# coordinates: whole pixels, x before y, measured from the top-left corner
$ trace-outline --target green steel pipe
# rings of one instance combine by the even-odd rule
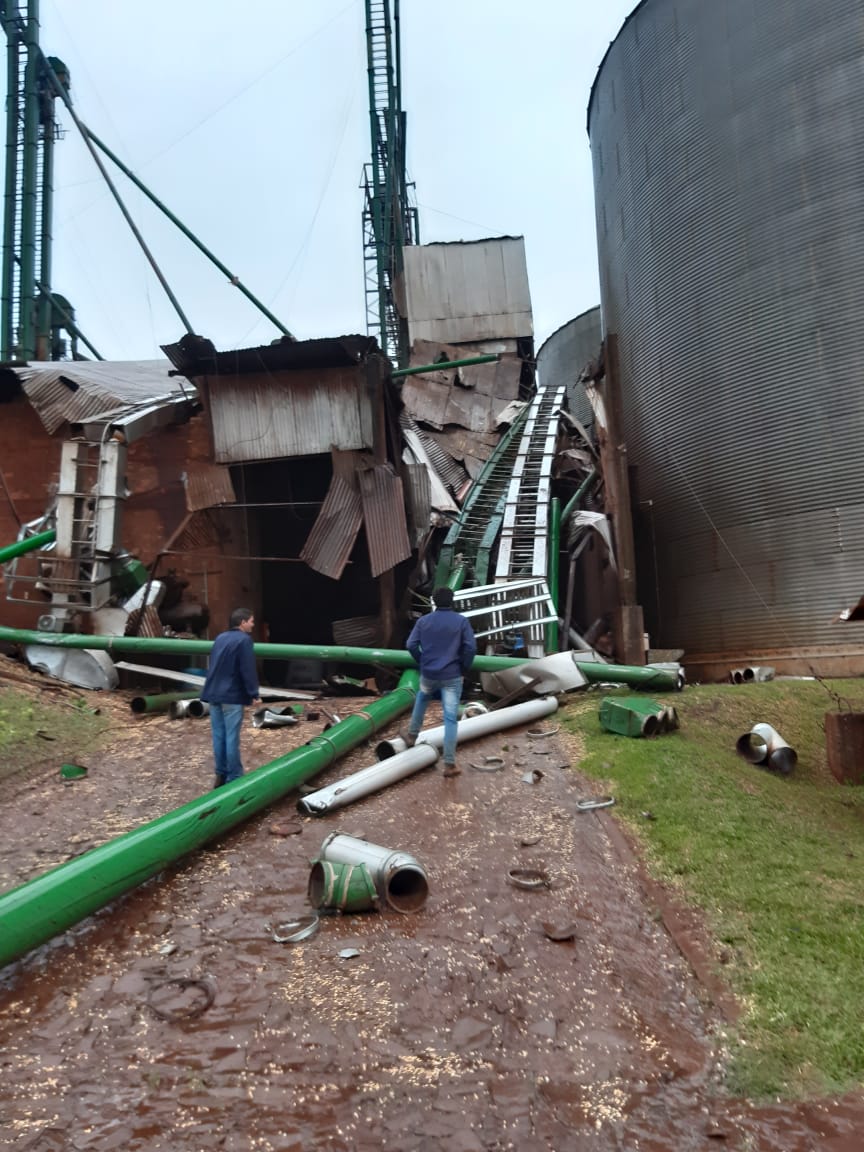
[[[0,626],[0,641],[17,644],[39,644],[51,647],[100,650],[116,653],[171,653],[177,655],[208,655],[214,641],[162,638],[99,636],[44,632]],[[377,664],[416,670],[414,662],[407,650],[374,649],[350,647],[257,643],[253,646],[258,659],[314,659],[339,663]],[[635,666],[575,662],[590,683],[621,683],[653,690],[674,689],[678,687],[677,675],[672,671]],[[526,658],[491,656],[477,654],[472,664],[472,671],[498,671],[526,664]]]
[[[548,586],[551,600],[557,614],[559,608],[559,558],[562,518],[560,501],[559,497],[553,497],[550,502],[549,513],[549,527]],[[557,652],[559,648],[559,625],[557,620],[546,625],[546,646],[547,652]]]
[[[17,557],[40,548],[56,540],[56,531],[51,529],[15,542],[5,547],[0,549],[0,564],[6,564]]]
[[[416,670],[404,673],[395,691],[370,703],[366,710],[348,717],[304,745],[217,790],[209,792],[175,810],[55,868],[14,889],[0,895],[0,968],[9,964],[163,870],[168,865],[228,831],[298,787],[412,707],[419,679]]]
[[[423,366],[406,368],[395,370],[390,374],[395,378],[430,372],[447,370],[447,369],[493,362],[497,362],[501,359],[499,354],[486,354],[474,357],[436,363]]]
[[[133,697],[130,702],[131,710],[137,714],[144,714],[165,711],[175,702],[185,700],[199,699],[201,689],[183,692],[181,691]]]
[[[169,653],[177,655],[208,655],[214,642],[207,640],[86,635],[44,632],[0,626],[0,641],[21,644],[40,644],[52,647],[109,651],[113,653]],[[260,659],[311,659],[347,663],[379,664],[404,668],[417,668],[408,650],[398,650],[271,643],[255,643],[255,656]],[[494,671],[523,664],[525,659],[477,655],[472,668],[477,671]]]
[[[592,469],[574,494],[565,506],[562,512],[561,517],[562,524],[566,524],[571,513],[575,510],[590,487],[598,477],[597,469]]]
[[[84,130],[89,138],[120,170],[202,253],[213,265],[227,277],[230,284],[235,287],[268,319],[286,336],[293,339],[292,334],[245,286],[182,222],[178,217],[174,215],[120,159],[117,155],[88,128],[84,125]]]
[[[451,571],[445,582],[446,586],[450,588],[453,592],[457,592],[464,586],[467,575],[467,567],[464,563],[460,563],[451,570]]]

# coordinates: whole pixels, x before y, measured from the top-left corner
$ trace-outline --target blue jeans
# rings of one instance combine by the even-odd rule
[[[228,783],[243,775],[243,768],[240,757],[240,734],[245,707],[241,704],[224,704],[210,703],[210,718],[216,777],[221,777],[223,783]]]
[[[461,696],[463,681],[462,677],[444,680],[430,680],[421,675],[419,689],[416,695],[409,728],[410,733],[415,736],[420,732],[429,701],[436,698],[441,699],[444,720],[443,760],[445,764],[454,764],[457,739],[458,707]]]

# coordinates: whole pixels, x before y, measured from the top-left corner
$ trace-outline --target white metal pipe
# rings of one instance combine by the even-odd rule
[[[492,710],[486,713],[461,720],[457,726],[457,743],[463,743],[497,731],[503,730],[546,717],[558,709],[558,700],[553,695],[516,704],[510,707]],[[398,737],[379,742],[375,753],[381,761],[405,751],[406,746],[404,739]],[[439,750],[443,749],[444,729],[443,725],[421,731],[415,747],[425,744],[433,746]]]
[[[340,781],[302,797],[297,804],[298,810],[309,815],[321,815],[352,803],[370,794],[380,790],[434,763],[438,758],[439,750],[430,744],[417,744],[416,746],[363,769]]]
[[[170,711],[172,718],[177,719],[189,717],[196,718],[200,718],[209,714],[209,704],[198,699],[191,700],[180,700],[172,702]]]

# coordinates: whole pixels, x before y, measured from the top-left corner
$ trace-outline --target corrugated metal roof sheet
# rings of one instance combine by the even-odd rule
[[[49,434],[54,434],[65,422],[78,423],[96,415],[137,404],[181,396],[190,392],[188,384],[170,375],[171,365],[167,360],[111,362],[104,361],[38,362],[11,369],[19,378],[22,388]]]
[[[336,645],[350,647],[373,647],[377,645],[379,621],[377,616],[363,616],[332,621],[333,640]]]
[[[407,480],[407,501],[410,513],[412,545],[417,546],[429,530],[432,508],[430,471],[425,463],[405,463],[405,473]]]
[[[497,237],[470,243],[454,243],[408,246],[404,249],[404,293],[410,340],[425,339],[456,343],[502,338],[528,337],[534,335],[524,242],[522,237]]]
[[[339,579],[352,551],[362,523],[361,495],[339,475],[334,475],[323,505],[299,556],[310,568],[334,579]]]
[[[186,498],[186,507],[189,512],[225,504],[232,504],[237,501],[228,467],[205,463],[196,463],[183,476]]]
[[[217,352],[211,341],[204,337],[188,335],[175,344],[161,346],[177,371],[191,379],[200,376],[230,376],[281,370],[345,367],[358,364],[379,350],[376,340],[368,335],[347,335],[333,338],[298,341],[283,339],[267,345],[252,348]]]
[[[377,577],[411,555],[411,549],[408,537],[402,482],[389,465],[379,465],[359,474],[360,490],[372,576]]]
[[[222,464],[303,456],[339,450],[371,448],[373,444],[374,415],[362,368],[338,368],[301,370],[276,374],[262,373],[200,378],[211,421],[215,460]]]

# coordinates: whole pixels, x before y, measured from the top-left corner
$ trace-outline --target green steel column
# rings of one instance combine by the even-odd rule
[[[5,564],[19,556],[40,548],[56,540],[56,531],[51,529],[27,538],[20,540],[0,549],[0,564]]]
[[[40,219],[38,223],[40,231],[40,263],[38,278],[34,280],[34,295],[38,302],[35,310],[36,324],[35,340],[36,358],[42,360],[52,360],[52,300],[51,295],[52,273],[52,234],[55,122],[53,97],[46,97],[42,103],[41,135],[42,143],[42,170],[41,193],[39,205]],[[46,87],[51,88],[46,80]]]
[[[237,780],[82,855],[0,896],[0,969],[153,876],[174,861],[219,836],[292,791],[412,707],[420,675],[415,670],[404,673],[395,691],[370,703],[366,710],[348,717],[304,745]]]
[[[566,524],[567,520],[574,510],[578,508],[583,498],[593,483],[599,478],[596,469],[592,469],[585,478],[575,493],[564,507],[561,517],[562,523]]]
[[[550,503],[549,516],[549,529],[548,584],[551,600],[557,613],[559,609],[559,560],[561,529],[561,505],[559,497],[553,497]],[[546,651],[552,653],[559,651],[559,626],[557,621],[546,625]]]
[[[37,181],[39,142],[39,100],[38,75],[40,56],[38,39],[39,27],[39,0],[28,0],[28,11],[25,38],[26,54],[23,116],[24,121],[21,183],[19,326],[20,358],[26,360],[34,359],[36,352],[36,284]]]
[[[2,314],[0,318],[0,361],[12,360],[15,343],[15,270],[17,225],[18,221],[17,194],[19,155],[19,119],[20,103],[19,80],[20,58],[20,37],[17,24],[18,8],[17,0],[8,0],[4,18],[4,29],[7,40],[6,146],[5,153],[4,223],[3,232],[2,277]]]

